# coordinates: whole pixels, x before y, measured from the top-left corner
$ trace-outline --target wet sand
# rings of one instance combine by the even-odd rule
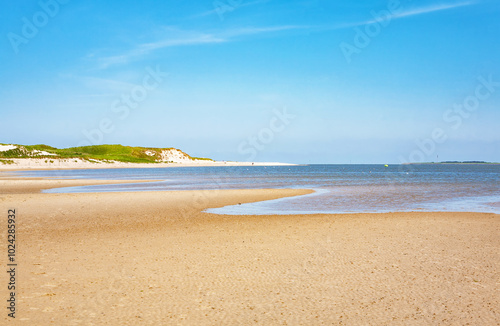
[[[119,184],[140,183],[160,181],[161,180],[92,180],[84,179],[78,180],[64,179],[58,180],[43,178],[26,178],[18,179],[11,177],[4,177],[0,176],[0,194],[19,194],[38,193],[45,189],[82,186],[112,184]]]
[[[15,208],[17,213],[18,271],[17,310],[15,324],[39,325],[394,325],[496,325],[500,323],[498,312],[500,304],[500,215],[481,213],[411,213],[271,216],[222,216],[202,213],[205,208],[305,194],[307,190],[271,189],[82,194],[41,194],[40,189],[59,185],[52,182],[77,182],[66,180],[3,180],[0,184],[0,211],[6,221],[8,209]],[[2,273],[0,280],[0,298],[7,300],[8,273]],[[0,238],[5,251],[0,260],[6,267],[7,229],[5,222]],[[0,320],[7,321],[8,310],[4,307]]]

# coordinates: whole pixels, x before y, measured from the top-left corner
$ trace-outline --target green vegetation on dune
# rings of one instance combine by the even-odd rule
[[[14,148],[16,149],[11,149],[7,151],[0,152],[0,158],[28,158],[30,157],[28,152],[26,151],[24,151],[20,148]]]
[[[31,145],[23,146],[24,147],[28,150],[31,151],[35,150],[51,152],[49,151],[55,151],[59,149],[46,145],[42,144],[37,144],[39,145]],[[17,146],[21,146],[22,145],[15,145]]]
[[[55,153],[59,156],[65,158],[80,158],[85,159],[106,160],[135,163],[155,163],[159,156],[158,151],[159,153],[163,149],[151,150],[150,151],[155,153],[154,157],[146,154],[149,149],[137,147],[133,147],[118,145],[99,145],[93,146],[77,147],[57,150]]]
[[[0,159],[0,163],[4,164],[2,165],[7,165],[14,164],[14,161],[10,160],[6,160]]]
[[[201,160],[212,161],[214,160],[209,158],[195,157],[190,157],[194,160]]]
[[[31,158],[35,157],[40,158],[62,159],[77,158],[85,160],[112,161],[135,163],[157,163],[162,161],[162,152],[168,150],[175,150],[180,152],[182,156],[194,160],[212,160],[205,158],[194,158],[183,152],[174,148],[155,148],[135,147],[119,145],[99,145],[78,147],[59,149],[45,145],[31,145],[27,146],[19,145],[14,145],[19,147],[18,148],[0,152],[0,158]],[[47,155],[38,151],[49,153]]]

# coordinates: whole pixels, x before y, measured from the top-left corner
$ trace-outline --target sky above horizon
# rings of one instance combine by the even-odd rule
[[[398,163],[412,161],[479,160],[500,162],[500,2],[493,0],[449,1],[332,1],[320,0],[280,1],[276,0],[166,1],[107,1],[43,0],[4,3],[0,16],[0,100],[1,114],[0,143],[47,144],[58,148],[94,144],[116,144],[151,147],[176,147],[194,156],[223,160],[304,163]]]

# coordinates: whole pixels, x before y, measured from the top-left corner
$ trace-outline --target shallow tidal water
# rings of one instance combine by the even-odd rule
[[[61,193],[190,190],[215,189],[303,188],[316,190],[314,194],[296,197],[210,209],[212,213],[236,215],[340,213],[412,211],[459,211],[500,213],[500,164],[417,164],[410,165],[323,165],[232,167],[190,167],[168,168],[126,169],[108,169],[33,171],[18,172],[23,177],[46,177],[72,179],[151,180],[162,180],[157,182],[130,184],[86,186],[51,189],[43,192],[50,193]]]

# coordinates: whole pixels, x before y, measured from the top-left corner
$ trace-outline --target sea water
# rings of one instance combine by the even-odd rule
[[[18,172],[24,177],[46,177],[72,179],[141,180],[157,180],[153,182],[142,183],[57,188],[43,191],[49,193],[147,191],[226,189],[299,188],[316,190],[314,194],[268,201],[209,209],[208,212],[222,214],[294,214],[423,211],[459,211],[500,213],[500,164],[413,164],[409,165],[322,165],[223,167],[184,167],[174,168],[59,170]]]

